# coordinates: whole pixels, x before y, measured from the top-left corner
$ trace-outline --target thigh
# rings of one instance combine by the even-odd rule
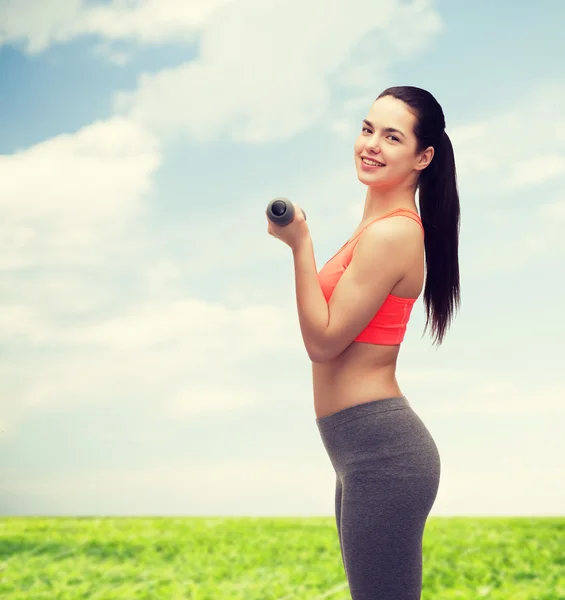
[[[342,493],[342,483],[340,477],[336,474],[335,501],[335,516],[340,547],[341,550],[342,560],[345,569],[345,564],[343,552],[343,547],[341,533],[341,527]]]
[[[410,486],[402,480],[380,476],[373,473],[353,472],[345,475],[342,482],[341,527],[342,552],[352,600],[420,600],[422,580],[422,541],[426,518],[426,513],[418,509],[419,502],[407,493]]]

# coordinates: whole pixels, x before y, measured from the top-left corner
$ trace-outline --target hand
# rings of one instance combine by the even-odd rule
[[[280,226],[274,223],[267,217],[268,225],[268,233],[274,237],[278,238],[290,247],[294,252],[310,234],[308,226],[301,209],[298,204],[292,203],[294,208],[295,214],[293,221],[285,226]]]

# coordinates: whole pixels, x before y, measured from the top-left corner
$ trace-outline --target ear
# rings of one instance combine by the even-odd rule
[[[431,162],[433,158],[434,154],[434,148],[430,145],[420,156],[415,166],[415,170],[422,170],[426,168]]]

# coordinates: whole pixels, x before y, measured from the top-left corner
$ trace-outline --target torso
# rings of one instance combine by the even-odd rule
[[[317,419],[355,405],[384,398],[403,395],[396,379],[396,366],[400,345],[390,346],[353,342],[335,359],[322,363],[312,363],[314,406]],[[422,236],[419,250],[403,277],[389,293],[404,298],[417,298],[423,289],[424,277],[424,241]],[[363,221],[350,238],[351,240],[359,233],[367,223]]]

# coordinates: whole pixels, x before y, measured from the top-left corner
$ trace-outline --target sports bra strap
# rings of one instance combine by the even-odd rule
[[[367,228],[375,222],[392,216],[405,216],[415,221],[419,224],[422,229],[422,232],[425,233],[421,220],[418,214],[413,211],[407,209],[399,208],[393,210],[386,214],[376,218],[370,222],[353,238],[346,243],[346,245],[351,242],[364,232]],[[396,214],[403,213],[399,215]]]
[[[382,219],[395,215],[397,213],[403,213],[403,216],[406,216],[418,222],[421,227],[425,236],[425,232],[419,216],[418,214],[413,211],[406,209],[399,208],[392,211],[374,219],[370,222],[356,235],[345,243],[334,255],[330,260],[332,260],[338,255],[352,242],[356,239],[371,225],[375,222]]]

